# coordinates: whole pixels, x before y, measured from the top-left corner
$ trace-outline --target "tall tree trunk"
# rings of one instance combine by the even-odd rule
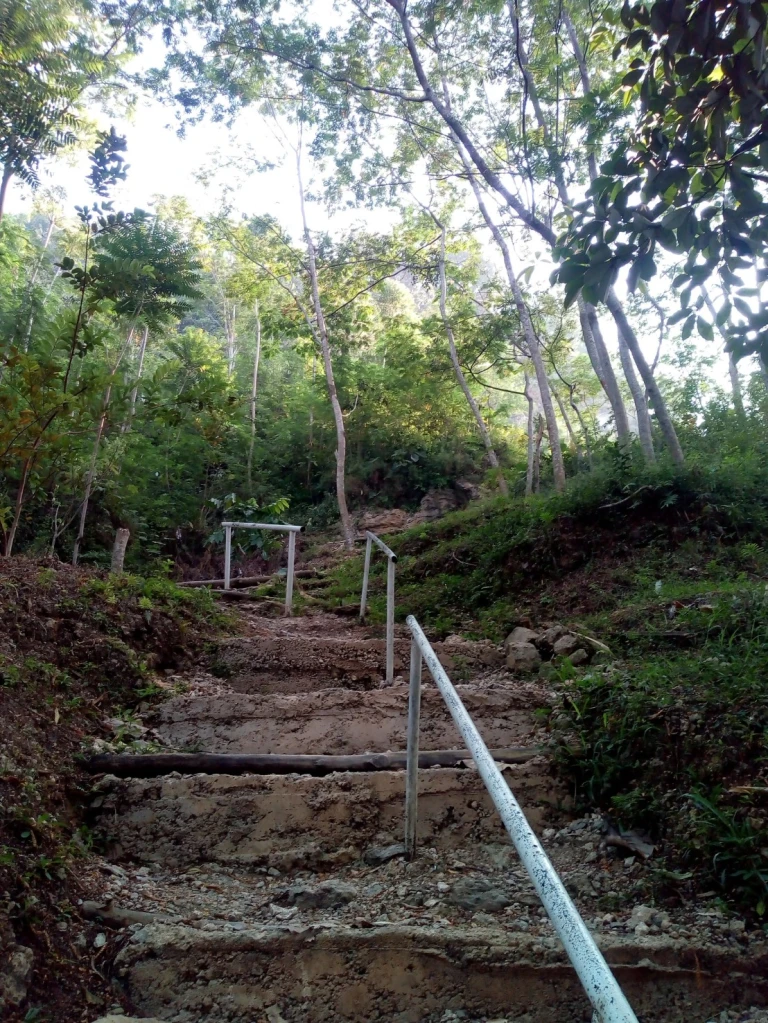
[[[28,351],[29,343],[34,321],[34,309],[31,302],[32,292],[43,264],[44,255],[48,248],[50,243],[55,225],[55,214],[52,214],[49,222],[44,241],[43,246],[33,272],[27,286],[26,292],[30,305],[30,310],[24,335],[23,346],[25,352]]]
[[[624,376],[630,391],[635,409],[638,429],[638,436],[643,454],[646,460],[650,462],[655,461],[655,455],[651,422],[648,407],[648,401],[645,388],[638,381],[631,354],[624,339],[623,333],[617,329],[620,360]],[[596,310],[593,306],[589,306],[589,318],[598,351],[604,352],[604,357],[608,360],[608,354],[599,323]]]
[[[227,341],[227,372],[228,378],[232,378],[235,368],[235,360],[237,352],[236,319],[237,309],[233,302],[230,310],[225,297],[225,326]]]
[[[345,463],[346,459],[346,434],[343,414],[338,397],[333,370],[330,346],[324,314],[320,297],[315,248],[307,222],[299,149],[297,153],[297,169],[300,199],[300,208],[307,252],[313,306],[315,314],[316,335],[319,342],[322,354],[327,387],[335,421],[337,441],[336,454],[336,493],[345,545],[350,550],[354,547],[355,532],[349,512],[346,497]]]
[[[612,410],[619,445],[626,445],[631,440],[626,410],[607,350],[595,343],[590,323],[589,314],[594,308],[579,295],[578,300],[579,315],[584,344],[596,375],[602,386]],[[517,58],[534,111],[553,169],[560,202],[565,211],[571,210],[572,206],[562,167],[562,158],[552,141],[548,123],[539,99],[536,84],[530,72],[528,54],[521,35],[517,8],[515,0],[508,0],[507,7],[513,29]],[[591,180],[598,175],[593,156],[588,166]]]
[[[8,186],[12,176],[12,168],[10,163],[6,163],[3,168],[2,178],[0,180],[0,221],[1,223],[4,213],[4,208]]]
[[[544,418],[539,414],[538,421],[538,427],[536,433],[534,448],[533,485],[533,493],[539,493],[540,487],[541,449],[545,428]]]
[[[726,350],[728,361],[728,367],[733,401],[735,410],[739,419],[744,420],[745,414],[741,384],[738,366],[731,352]],[[704,292],[704,299],[713,321],[716,326],[721,337],[727,346],[728,338],[723,328],[717,323],[717,315],[716,310],[708,294]]]
[[[464,149],[455,137],[453,137],[479,209],[484,220],[501,252],[508,280],[535,372],[549,437],[552,456],[554,483],[556,491],[563,491],[566,482],[565,471],[560,444],[559,431],[550,388],[542,353],[529,313],[512,264],[509,248],[500,230],[490,215]]]
[[[81,546],[84,536],[86,521],[100,444],[108,411],[112,388],[112,379],[110,379],[104,398],[93,447],[90,464],[86,477],[84,493],[80,516],[78,531],[73,550],[72,564],[77,565]]]
[[[553,387],[553,393],[555,397],[558,407],[569,437],[570,447],[573,454],[578,454],[578,444],[576,436],[561,397],[557,391]]]
[[[143,368],[148,340],[148,332],[149,328],[145,324],[140,345],[136,382],[131,393],[129,414],[127,419],[124,423],[121,432],[125,433],[130,431],[133,419],[135,415],[139,386],[143,373]],[[129,338],[129,342],[133,335],[133,330]]]
[[[439,307],[449,347],[449,354],[456,378],[469,406],[484,444],[489,462],[493,469],[499,470],[499,462],[487,426],[484,421],[478,405],[469,387],[459,361],[453,329],[447,311],[447,282],[445,265],[446,249],[446,228],[432,214],[433,218],[441,231],[441,238],[439,262]],[[498,484],[501,494],[508,495],[508,486],[503,476],[499,471]]]
[[[27,483],[34,459],[33,454],[31,454],[24,460],[14,511],[14,516],[9,530],[5,540],[4,554],[7,558],[11,556],[20,519],[24,501]]]
[[[247,480],[250,493],[252,485],[252,467],[256,430],[256,405],[259,367],[261,351],[261,324],[258,300],[255,305],[255,311],[256,339],[250,397],[250,438],[247,465]]]
[[[123,572],[124,561],[127,547],[130,537],[130,530],[126,528],[118,528],[116,532],[113,548],[111,562],[111,572],[118,574]]]
[[[619,333],[624,339],[632,355],[633,360],[639,371],[658,421],[660,429],[673,461],[678,465],[683,465],[685,461],[684,455],[673,423],[665,402],[643,353],[636,335],[630,324],[613,288],[611,288],[606,297],[606,304],[614,319]]]
[[[579,314],[583,337],[591,362],[611,406],[619,445],[624,447],[631,439],[630,428],[626,409],[608,351],[602,336],[595,307],[585,302],[580,295],[578,301]]]
[[[42,426],[30,452],[23,463],[21,480],[18,488],[13,520],[5,541],[4,555],[10,557],[12,552],[26,494],[26,489],[30,473],[36,460],[39,447],[47,430],[60,411],[60,406],[57,406],[49,415]]]
[[[676,464],[684,464],[684,455],[665,402],[649,366],[641,350],[636,336],[612,287],[606,298],[606,304],[616,323],[620,342],[623,336],[641,376],[658,421],[664,439]],[[579,70],[584,95],[591,93],[591,83],[585,57],[573,23],[567,10],[563,8],[561,12]],[[638,419],[638,427],[642,448],[647,459],[653,459],[653,447],[645,395],[639,405],[633,390]],[[588,154],[589,179],[594,181],[598,173],[594,154]],[[632,381],[627,377],[627,382],[632,390]],[[626,375],[627,364],[622,360]]]
[[[533,492],[535,450],[534,427],[535,429],[534,403],[530,388],[530,379],[527,372],[524,374],[525,384],[525,388],[524,393],[528,404],[527,425],[527,462],[525,496],[530,497]]]
[[[635,372],[633,360],[625,339],[621,331],[618,331],[619,354],[625,378],[632,396],[635,408],[638,428],[638,435],[642,451],[647,461],[651,462],[655,461],[655,454],[652,429],[645,388],[640,383]]]

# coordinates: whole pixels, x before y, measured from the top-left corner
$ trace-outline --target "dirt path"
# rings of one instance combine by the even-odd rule
[[[420,771],[419,856],[409,864],[402,857],[404,771],[276,776],[174,775],[150,780],[101,778],[93,809],[111,852],[90,878],[94,901],[107,907],[99,943],[118,947],[114,971],[140,1017],[186,1023],[421,1023],[470,1019],[543,1023],[589,1019],[587,1003],[476,772],[470,767]],[[383,683],[384,647],[380,632],[322,612],[286,620],[239,608],[244,634],[221,645],[212,676],[200,671],[177,679],[186,690],[168,699],[146,723],[166,748],[212,752],[353,753],[404,749],[408,689],[403,680],[407,639],[398,633],[395,685]],[[726,1008],[765,1004],[768,999],[768,950],[761,933],[748,931],[713,904],[666,907],[652,904],[653,866],[605,844],[600,818],[570,819],[568,794],[555,782],[545,755],[509,767],[504,773],[643,1021],[704,1020]],[[549,700],[545,682],[516,677],[499,667],[502,653],[485,644],[448,643],[437,649],[489,746],[537,746],[544,738],[535,711]],[[433,685],[425,685],[421,748],[434,749],[461,745]]]

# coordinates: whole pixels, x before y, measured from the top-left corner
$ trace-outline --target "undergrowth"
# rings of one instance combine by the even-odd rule
[[[600,638],[612,648],[612,662],[585,671],[569,670],[554,681],[560,700],[549,718],[558,769],[583,809],[601,808],[626,826],[647,829],[661,845],[658,874],[670,897],[710,889],[761,918],[768,917],[768,615],[765,583],[768,559],[762,540],[768,530],[768,478],[763,457],[693,461],[683,471],[663,463],[650,468],[618,463],[572,481],[565,493],[527,500],[492,499],[387,540],[397,554],[397,617],[414,614],[436,639],[453,631],[500,642],[516,624],[542,625],[559,621]],[[363,571],[359,558],[340,566],[329,594],[334,602],[355,600]],[[384,565],[374,563],[370,588],[370,617],[384,618]]]
[[[765,586],[740,582],[726,593],[702,594],[695,598],[657,600],[654,606],[641,605],[643,625],[628,636],[620,615],[614,616],[613,634],[606,628],[603,639],[627,647],[622,660],[572,678],[559,689],[559,702],[550,719],[559,767],[571,782],[579,804],[609,811],[624,825],[646,828],[661,843],[666,857],[686,879],[715,888],[741,906],[762,917],[768,910],[768,597]]]
[[[180,588],[164,578],[98,575],[91,569],[75,569],[53,559],[0,558],[0,800],[0,961],[11,954],[15,942],[35,953],[33,1008],[41,1020],[70,1020],[116,999],[105,979],[92,968],[88,943],[83,943],[85,926],[77,909],[79,863],[92,851],[93,839],[82,814],[92,785],[77,759],[94,738],[112,733],[104,724],[105,718],[129,717],[138,704],[164,691],[157,684],[159,670],[181,666],[200,653],[207,639],[226,624],[208,592]],[[6,1006],[4,1019],[23,1020],[25,1010]]]

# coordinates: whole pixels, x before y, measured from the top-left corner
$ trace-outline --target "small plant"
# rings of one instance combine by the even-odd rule
[[[725,892],[749,904],[759,916],[764,916],[768,908],[768,851],[765,847],[766,833],[756,829],[744,811],[716,805],[715,798],[707,799],[700,791],[687,794],[698,811],[694,819],[694,843],[711,861],[712,870],[719,884]]]

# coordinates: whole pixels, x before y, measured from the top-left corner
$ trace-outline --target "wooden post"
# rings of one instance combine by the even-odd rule
[[[112,553],[111,568],[111,573],[122,573],[127,546],[130,538],[130,530],[126,528],[119,528],[116,532]]]

